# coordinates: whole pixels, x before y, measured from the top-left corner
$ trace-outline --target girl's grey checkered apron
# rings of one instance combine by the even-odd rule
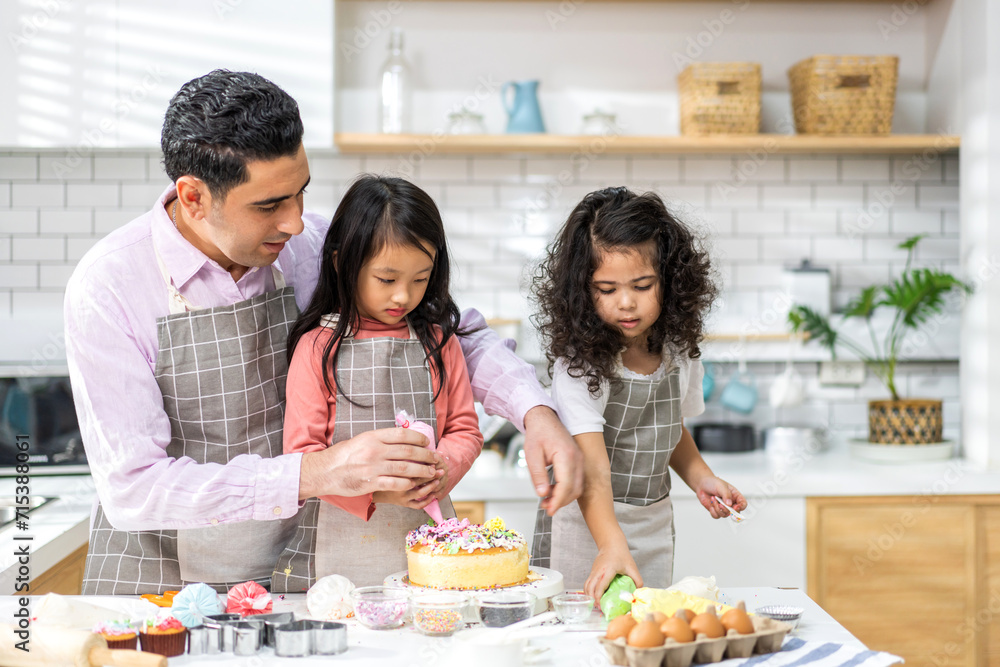
[[[369,520],[365,521],[328,503],[312,497],[300,513],[301,520],[295,535],[275,565],[271,588],[272,592],[305,592],[321,577],[331,574],[342,574],[358,586],[382,584],[386,576],[406,569],[405,536],[411,530],[428,521],[427,512],[388,504],[379,504]],[[383,337],[359,339],[347,336],[340,341],[337,372],[339,382],[332,444],[344,441],[365,432],[395,426],[395,413],[404,408],[410,415],[437,430],[431,377],[424,347],[410,327],[410,339]],[[446,497],[439,502],[445,519],[455,516],[450,497]],[[323,321],[324,326],[335,327],[337,316],[327,316]]]
[[[670,491],[669,459],[682,433],[679,368],[674,368],[660,380],[623,378],[618,386],[613,385],[604,414],[605,421],[604,436],[611,467],[611,480],[615,514],[628,542],[630,550],[646,586],[662,588],[670,585],[672,579],[674,535]],[[583,588],[598,551],[577,503],[573,502],[550,517],[541,509],[537,512],[531,564],[554,569],[563,574],[566,587],[571,590]]]
[[[178,292],[158,254],[159,267],[168,287],[171,315],[157,319],[159,346],[155,373],[171,428],[171,440],[165,451],[171,458],[189,457],[199,464],[212,463],[225,464],[242,453],[274,458],[282,453],[282,432],[287,369],[286,346],[288,332],[298,314],[292,287],[286,287],[281,272],[272,265],[275,290],[231,305],[199,310]],[[183,586],[187,582],[207,582],[221,592],[248,579],[267,584],[275,561],[294,531],[297,518],[226,523],[184,530],[123,531],[113,528],[99,504],[93,521],[82,593],[96,595],[158,593]]]

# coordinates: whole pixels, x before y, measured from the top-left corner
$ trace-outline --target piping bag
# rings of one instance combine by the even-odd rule
[[[404,410],[399,410],[396,414],[395,422],[397,426],[404,428],[411,428],[426,436],[429,442],[429,449],[432,450],[436,449],[436,438],[434,430],[431,426],[421,421],[411,419],[408,413]],[[445,520],[442,515],[438,499],[433,499],[429,504],[424,507],[424,511],[437,523],[441,523]]]

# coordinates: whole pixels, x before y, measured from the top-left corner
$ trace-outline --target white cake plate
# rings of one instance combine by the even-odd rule
[[[525,584],[490,589],[462,590],[475,600],[483,595],[500,591],[522,591],[530,593],[536,597],[536,601],[534,613],[537,614],[547,610],[548,606],[548,599],[564,591],[563,575],[559,572],[551,569],[539,567],[530,567],[529,572],[539,575],[540,578]],[[384,581],[385,586],[403,586],[418,590],[432,591],[436,589],[419,586],[410,583],[407,577],[407,570],[387,576]]]

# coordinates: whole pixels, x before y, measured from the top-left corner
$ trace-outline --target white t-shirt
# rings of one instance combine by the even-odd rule
[[[599,395],[595,397],[589,392],[586,377],[574,378],[568,374],[565,359],[558,359],[554,366],[551,393],[559,417],[571,435],[594,432],[603,432],[605,423],[603,414],[608,401],[610,383],[606,380],[601,383]],[[651,376],[643,376],[624,367],[619,355],[616,372],[620,377],[656,380],[661,379],[675,367],[679,368],[681,415],[683,420],[701,414],[705,408],[702,385],[704,370],[700,359],[692,359],[686,356],[676,360],[667,359],[666,355],[660,366]]]

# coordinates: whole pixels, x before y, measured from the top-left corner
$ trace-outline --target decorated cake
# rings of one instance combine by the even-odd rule
[[[529,557],[526,540],[520,533],[507,529],[502,519],[494,518],[483,524],[474,524],[465,519],[452,518],[440,523],[430,522],[410,532],[406,538],[406,548],[409,582],[415,585],[441,589],[482,589],[522,584],[528,582],[528,563]]]

